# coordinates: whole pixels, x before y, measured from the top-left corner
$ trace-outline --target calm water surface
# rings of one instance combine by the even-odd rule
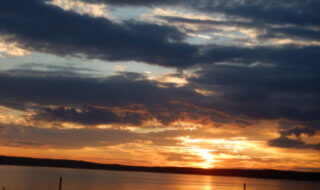
[[[148,172],[129,172],[113,171],[91,170],[68,169],[52,168],[21,167],[11,166],[0,166],[0,186],[5,186],[7,190],[58,190],[58,184],[59,176],[63,176],[63,190],[243,190],[243,183],[247,183],[247,190],[320,190],[320,182],[297,181],[281,180],[256,179],[252,178],[228,177],[192,175],[176,174],[146,173]]]

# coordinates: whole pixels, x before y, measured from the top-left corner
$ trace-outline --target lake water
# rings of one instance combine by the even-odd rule
[[[58,186],[59,176],[63,176],[63,182],[62,189],[65,190],[243,190],[243,184],[247,183],[247,190],[320,190],[320,182],[297,181],[260,179],[235,177],[208,176],[196,175],[174,174],[151,173],[145,172],[130,172],[114,171],[92,170],[69,169],[55,168],[28,167],[6,166],[0,166],[0,187],[5,186],[7,190],[58,190]]]

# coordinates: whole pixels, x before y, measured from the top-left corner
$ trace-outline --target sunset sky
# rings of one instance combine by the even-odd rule
[[[152,166],[182,166],[208,168],[260,168],[309,171],[320,171],[320,0],[79,0],[0,0],[0,155],[83,160],[92,162]]]

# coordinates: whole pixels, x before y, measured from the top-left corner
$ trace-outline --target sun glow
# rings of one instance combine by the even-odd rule
[[[201,158],[205,160],[204,162],[199,165],[203,168],[210,168],[214,167],[214,162],[218,162],[217,161],[213,159],[215,158],[214,156],[211,152],[211,150],[205,149],[196,149],[197,154],[200,156],[201,156]]]
[[[224,168],[229,166],[225,164],[227,160],[234,160],[239,159],[246,160],[251,158],[251,156],[246,156],[242,154],[249,149],[258,150],[263,147],[263,143],[260,141],[255,141],[249,140],[244,137],[238,137],[227,139],[210,139],[192,138],[187,136],[177,138],[181,141],[181,145],[185,146],[186,149],[189,149],[189,154],[197,155],[202,161],[195,161],[193,165],[197,167],[208,168],[212,168],[216,167],[216,163],[219,163],[219,168],[224,164]]]

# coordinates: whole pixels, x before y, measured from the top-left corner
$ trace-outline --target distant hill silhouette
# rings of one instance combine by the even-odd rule
[[[303,180],[320,181],[320,172],[305,172],[291,171],[269,170],[257,170],[235,169],[202,169],[198,168],[178,167],[153,167],[131,166],[111,164],[101,164],[82,161],[67,160],[47,159],[41,159],[22,157],[18,157],[0,156],[0,165],[12,165],[25,166],[48,167],[73,168],[84,169],[112,170],[125,171],[141,171],[145,172],[168,173],[185,174],[208,175],[214,175],[236,177],[264,178],[275,179]]]

